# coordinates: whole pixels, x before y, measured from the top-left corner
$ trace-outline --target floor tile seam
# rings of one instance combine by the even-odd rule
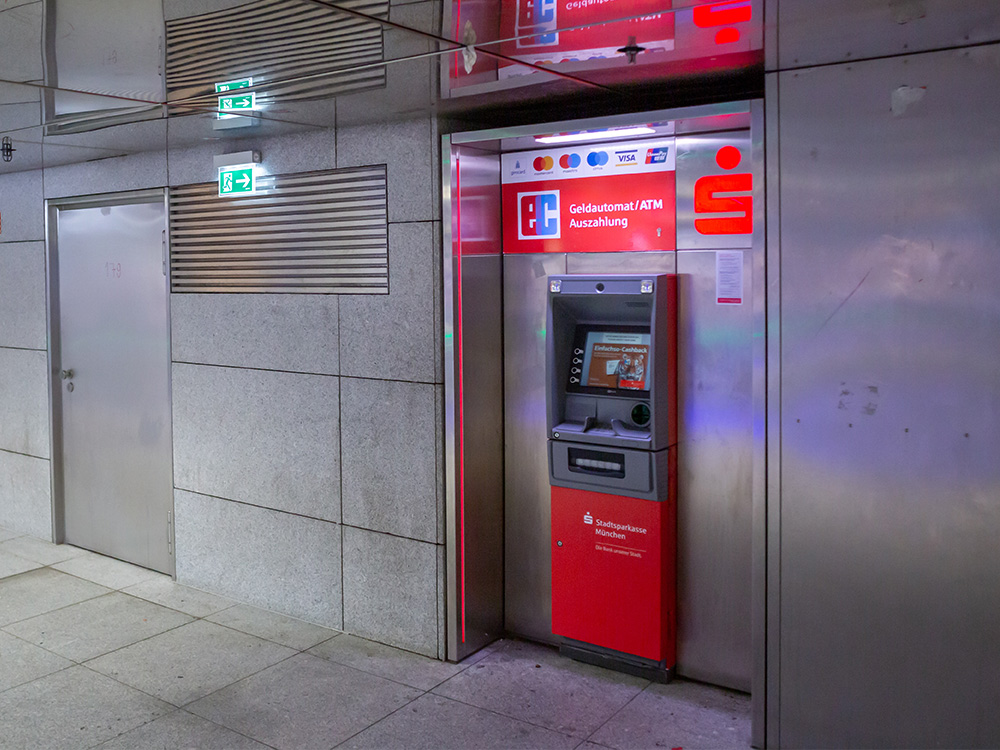
[[[255,738],[231,727],[226,726],[206,717],[191,712],[182,707],[174,706],[174,710],[152,720],[118,735],[120,737],[129,732],[136,730],[153,722],[171,715],[179,713],[183,713],[201,720],[206,721],[222,729],[233,733],[243,737],[248,740],[259,744],[273,750],[277,750],[275,747],[260,739]],[[100,744],[89,750],[99,750]],[[103,742],[108,742],[108,739]]]
[[[100,671],[90,666],[88,661],[87,663],[73,665],[86,669],[99,676],[109,679],[130,690],[133,690],[162,703],[174,709],[178,710],[184,707],[174,703],[162,697],[149,692],[147,690],[125,682],[112,675]],[[168,715],[172,711],[167,711],[163,716]]]
[[[245,602],[235,602],[227,608],[209,614],[200,618],[216,624],[220,624],[243,633],[264,639],[286,647],[296,649],[301,652],[306,652],[341,635],[347,635],[345,631],[323,625],[269,609],[253,604]],[[233,626],[215,622],[209,619],[238,606],[243,606],[300,623],[330,631],[332,635],[312,645],[301,649],[248,631],[243,631]]]
[[[299,655],[299,651],[284,657],[253,672],[238,678],[210,692],[189,701],[183,704],[178,705],[178,707],[188,711],[188,712],[201,718],[207,718],[187,709],[198,702],[206,699],[222,691],[235,686],[258,675],[267,670],[277,666]]]
[[[122,650],[139,644],[192,623],[187,622],[169,628],[165,630],[146,636],[137,640],[114,649],[80,661],[71,660],[82,666],[86,666],[90,662],[118,652]],[[63,656],[63,658],[71,658],[69,657]],[[98,672],[95,668],[93,671]]]
[[[80,666],[82,666],[74,662],[59,668],[45,674],[23,682],[16,685],[11,686],[0,691],[0,697],[11,691],[16,689],[21,688],[64,671]]]
[[[298,649],[297,647],[286,644],[258,634],[245,631],[228,624],[216,622],[207,618],[219,613],[214,613],[198,619],[213,625],[226,628],[237,633],[259,639],[268,643],[292,650],[297,653],[286,657],[287,658],[299,654],[306,653],[311,649],[321,644],[316,644],[313,646],[308,647],[304,649]],[[323,643],[338,636],[333,636],[330,638],[326,639],[320,643]],[[311,656],[315,656],[314,654],[310,654]],[[244,605],[247,606],[254,606],[252,605]],[[222,612],[227,610],[221,610]],[[267,609],[262,611],[268,611]]]
[[[49,564],[45,566],[59,572],[93,584],[101,586],[115,592],[124,593],[123,589],[131,587],[153,579],[152,577],[130,583],[117,587],[88,578],[80,574],[62,570],[55,566],[80,558],[77,557]]]
[[[58,612],[65,609],[115,592],[113,589],[108,591],[91,596],[42,612],[34,614],[28,617],[4,623],[0,625],[0,629],[5,629],[10,626],[24,622],[42,616]],[[26,573],[31,573],[45,568],[37,568],[18,575],[23,575]],[[13,575],[11,578],[17,577]]]
[[[211,612],[208,615],[200,616],[184,611],[155,600],[146,598],[137,594],[118,588],[117,592],[141,601],[158,606],[171,611],[191,617],[194,620],[203,620],[210,616],[220,613],[229,609],[238,604],[236,601],[222,609]],[[124,588],[131,588],[139,584],[133,584]]]
[[[46,647],[33,642],[15,633],[8,630],[9,625],[0,627],[0,631],[24,643],[70,662],[70,666],[75,666],[80,665],[80,662],[53,651]],[[26,622],[27,620],[17,621],[20,622]],[[12,625],[19,623],[10,623]],[[34,618],[26,618],[29,620]]]
[[[342,741],[332,746],[330,750],[340,747],[349,742],[356,737],[383,722],[400,711],[411,705],[416,701],[426,696],[430,692],[416,688],[414,689],[420,690],[420,694],[407,701],[402,705],[391,711],[389,713],[364,727]]]
[[[24,561],[32,563],[40,567],[48,567],[45,564],[16,553],[17,552],[11,552],[3,548],[2,545],[6,542],[0,542],[0,550],[3,554],[12,556]],[[8,542],[12,540],[4,540]],[[25,573],[29,571],[21,571]],[[20,574],[12,574],[16,576]],[[5,576],[9,578],[13,576]]]
[[[198,616],[185,612],[184,613],[197,619],[204,619],[209,616],[228,610],[235,606],[242,604],[249,606],[255,606],[242,602],[192,586],[188,584],[179,583],[176,579],[171,578],[169,582],[176,586],[181,587],[216,598],[225,600],[229,602],[226,606],[202,616]],[[147,599],[137,594],[126,592],[123,588],[121,593],[127,593],[132,596],[172,609],[176,609],[152,599]],[[125,588],[133,588],[149,581],[146,581],[131,585]]]
[[[644,694],[649,687],[655,683],[648,681],[648,684],[638,691],[627,701],[616,710],[603,722],[592,731],[585,739],[585,741],[592,741],[592,737],[595,735],[630,705],[634,701]]]
[[[133,731],[136,731],[154,722],[172,715],[183,709],[167,704],[172,706],[173,710],[168,711],[160,716],[151,719],[135,726],[110,738],[105,739],[94,745],[89,746],[86,750],[97,750],[109,743]]]
[[[310,653],[308,649],[302,652],[303,653],[339,666],[347,668],[357,672],[383,680],[411,689],[421,691],[421,693],[426,693],[434,688],[424,688],[400,681],[398,678],[393,678],[377,672],[367,670],[363,668],[328,657]],[[352,635],[354,634],[344,633],[347,635]],[[443,683],[438,683],[438,685],[443,684]],[[379,644],[383,645],[387,644]],[[414,652],[406,652],[410,653]]]
[[[426,691],[436,697],[441,698],[470,707],[480,710],[485,711],[500,717],[516,721],[526,725],[545,730],[573,739],[580,739],[580,743],[588,741],[586,737],[580,737],[576,735],[567,733],[558,729],[531,721],[522,717],[515,716],[490,708],[464,701],[460,699],[445,695],[435,692],[436,688]]]

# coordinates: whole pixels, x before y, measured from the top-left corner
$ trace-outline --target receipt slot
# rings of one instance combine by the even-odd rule
[[[549,461],[551,490],[552,630],[561,640],[561,651],[574,658],[661,680],[670,680],[676,662],[676,453],[677,431],[676,324],[677,276],[670,275],[549,276],[547,338]]]

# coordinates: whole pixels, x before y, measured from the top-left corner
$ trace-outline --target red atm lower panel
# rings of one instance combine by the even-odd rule
[[[551,491],[552,515],[552,615],[553,634],[660,662],[671,668],[675,661],[675,605],[676,597],[675,512],[671,501],[662,502],[552,486]]]

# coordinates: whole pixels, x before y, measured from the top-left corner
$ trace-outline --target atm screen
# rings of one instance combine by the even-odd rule
[[[637,392],[648,392],[647,382],[650,370],[650,333],[648,328],[632,327],[582,326],[577,328],[573,360],[571,368],[570,385],[583,389],[592,389]]]

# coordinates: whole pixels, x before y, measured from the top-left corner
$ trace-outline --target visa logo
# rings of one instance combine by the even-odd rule
[[[558,190],[536,192],[518,193],[517,198],[518,226],[518,239],[560,239],[560,194]]]
[[[656,164],[665,163],[667,159],[669,148],[667,147],[658,147],[647,149],[645,164]]]
[[[617,166],[633,165],[638,163],[637,160],[637,150],[632,150],[630,151],[616,151],[615,153],[617,161]]]

